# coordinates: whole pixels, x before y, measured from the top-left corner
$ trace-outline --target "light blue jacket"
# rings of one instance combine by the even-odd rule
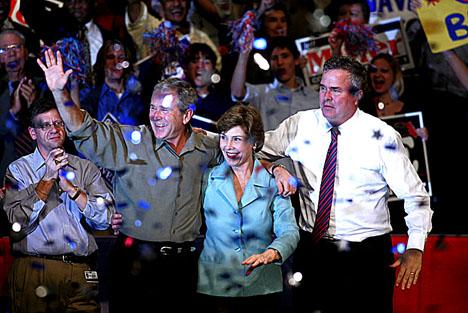
[[[225,162],[212,169],[205,178],[207,182],[204,198],[204,211],[207,229],[205,242],[199,261],[199,271],[198,292],[214,296],[239,297],[261,295],[282,291],[282,277],[280,262],[256,268],[249,276],[244,275],[249,267],[241,264],[243,260],[252,255],[261,253],[270,247],[278,250],[284,261],[290,256],[296,247],[299,239],[298,229],[290,199],[279,196],[274,178],[265,170],[258,160],[255,160],[254,169],[245,189],[240,204],[237,200],[229,165]]]

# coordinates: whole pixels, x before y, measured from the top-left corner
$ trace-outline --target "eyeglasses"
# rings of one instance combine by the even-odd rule
[[[12,51],[16,52],[20,52],[23,47],[23,45],[21,44],[12,44],[5,47],[0,48],[0,55],[6,54],[7,52]]]
[[[52,129],[53,128],[63,128],[64,126],[64,122],[62,121],[55,121],[53,122],[46,122],[36,126],[34,128],[43,130],[44,131],[48,131]]]

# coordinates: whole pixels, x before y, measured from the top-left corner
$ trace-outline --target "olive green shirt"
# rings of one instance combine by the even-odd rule
[[[176,242],[193,241],[198,235],[202,223],[201,212],[201,194],[203,174],[207,168],[217,164],[219,151],[217,141],[204,135],[191,132],[188,140],[179,156],[166,141],[155,138],[150,126],[132,126],[103,123],[91,118],[86,112],[84,121],[80,129],[69,133],[69,137],[73,140],[78,150],[97,165],[116,171],[114,179],[114,193],[116,201],[116,211],[123,215],[123,224],[120,230],[123,234],[137,239],[149,241],[167,241]]]

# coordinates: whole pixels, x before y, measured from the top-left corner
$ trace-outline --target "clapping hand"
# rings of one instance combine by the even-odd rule
[[[59,170],[68,165],[68,154],[65,154],[63,149],[61,148],[54,148],[56,149],[51,150],[48,155],[45,161],[46,169],[46,171],[44,175],[44,180],[48,180],[57,179],[58,177]]]
[[[36,88],[31,79],[26,78],[28,77],[23,77],[20,81],[17,88],[15,90],[12,99],[11,107],[11,111],[15,116],[20,112],[24,102],[29,108],[32,103],[36,100]],[[24,101],[23,103],[22,98]]]

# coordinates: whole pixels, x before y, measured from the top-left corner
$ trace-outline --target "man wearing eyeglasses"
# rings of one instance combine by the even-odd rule
[[[5,210],[13,230],[11,237],[14,257],[9,283],[12,312],[51,312],[49,308],[57,308],[52,312],[67,312],[74,311],[100,313],[98,297],[98,276],[95,268],[97,245],[91,230],[105,230],[109,227],[111,214],[114,213],[114,199],[95,165],[89,161],[65,152],[63,147],[66,136],[64,124],[52,99],[42,98],[32,105],[29,133],[38,145],[34,152],[15,161],[8,167],[6,178]]]
[[[3,186],[3,181],[6,169],[10,163],[21,156],[29,154],[35,149],[27,131],[27,113],[28,109],[34,100],[44,92],[38,87],[42,79],[34,73],[32,69],[29,65],[28,56],[28,50],[25,46],[26,42],[24,36],[19,32],[15,30],[7,30],[0,33],[0,64],[6,74],[0,78],[0,187]]]

